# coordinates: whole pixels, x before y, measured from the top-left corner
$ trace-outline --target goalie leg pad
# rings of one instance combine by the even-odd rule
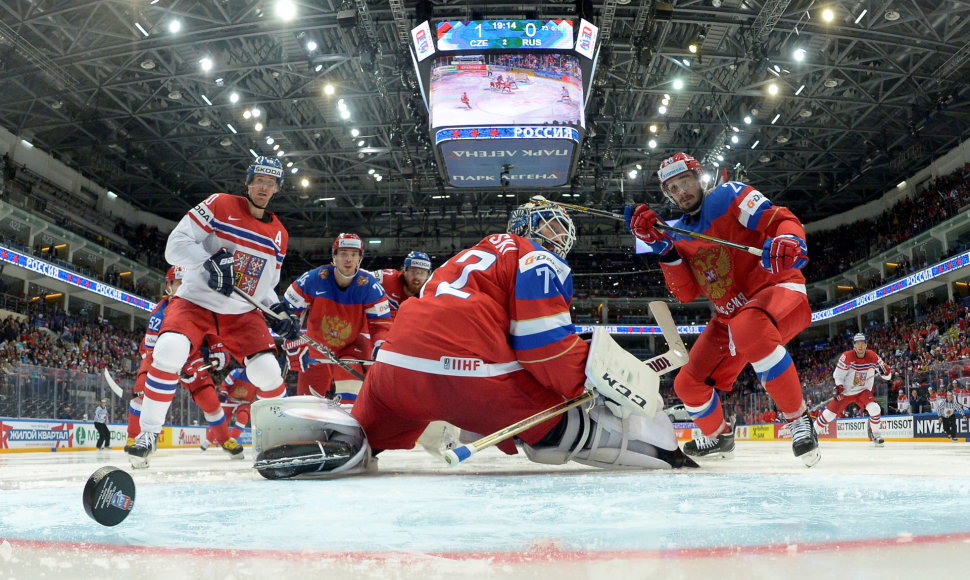
[[[663,406],[663,401],[659,393],[660,378],[659,374],[620,346],[615,341],[604,328],[598,327],[594,330],[586,367],[587,385],[599,394],[621,405],[633,413],[641,413],[647,416],[654,416]],[[663,366],[669,366],[669,362]]]
[[[303,473],[325,474],[354,473],[376,469],[376,461],[371,456],[371,450],[363,430],[355,418],[332,401],[312,396],[297,396],[279,399],[267,399],[254,402],[250,410],[253,438],[253,448],[257,458],[255,466],[263,476],[271,478],[289,477]],[[268,475],[262,471],[271,469]]]
[[[558,445],[545,445],[545,440],[535,446],[523,445],[528,458],[536,463],[561,464],[571,460],[594,467],[616,469],[669,469],[679,467],[697,467],[696,463],[682,453],[678,446],[673,427],[666,415],[661,413],[649,418],[635,413],[621,418],[612,413],[605,405],[601,398],[588,413],[577,408],[572,409],[563,416],[562,435]]]

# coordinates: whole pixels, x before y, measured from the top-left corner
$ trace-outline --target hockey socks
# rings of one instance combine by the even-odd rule
[[[783,345],[779,345],[766,357],[751,364],[766,391],[773,400],[781,413],[789,420],[800,416],[806,410],[799,378],[790,355]]]

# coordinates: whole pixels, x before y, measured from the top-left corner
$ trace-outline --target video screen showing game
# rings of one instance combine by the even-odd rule
[[[585,126],[583,111],[583,78],[578,58],[571,54],[485,53],[435,57],[432,65],[429,92],[430,121],[432,129],[470,125],[563,124]]]

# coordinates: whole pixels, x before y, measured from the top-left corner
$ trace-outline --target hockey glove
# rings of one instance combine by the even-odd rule
[[[833,399],[837,402],[841,401],[844,393],[844,385],[836,385],[833,391]]]
[[[270,327],[280,336],[289,340],[293,340],[300,337],[300,320],[294,313],[287,302],[283,301],[271,306],[270,310],[281,317],[270,317]]]
[[[284,352],[287,354],[287,366],[290,371],[299,372],[304,372],[311,365],[311,361],[309,351],[309,347],[305,342],[288,340],[283,343]]]
[[[673,239],[656,228],[657,223],[664,224],[665,222],[651,209],[645,204],[639,204],[634,207],[629,205],[624,208],[624,216],[627,224],[634,236],[646,243],[652,252],[662,256],[673,248]]]
[[[181,370],[180,380],[185,383],[191,383],[195,381],[197,377],[199,367],[207,363],[201,356],[186,363]]]
[[[208,259],[203,265],[209,275],[208,286],[213,290],[227,296],[231,295],[234,282],[233,269],[233,255],[223,247]]]
[[[794,235],[787,234],[767,239],[764,243],[762,248],[761,267],[765,270],[774,274],[792,269],[802,269],[808,262],[808,251],[805,241]]]
[[[218,343],[209,347],[209,352],[208,361],[211,365],[211,369],[218,371],[225,369],[227,366],[229,358],[229,354],[228,350],[223,343]]]
[[[221,387],[218,391],[218,398],[220,402],[221,403],[225,403],[227,402],[229,398],[229,394],[227,390]]]

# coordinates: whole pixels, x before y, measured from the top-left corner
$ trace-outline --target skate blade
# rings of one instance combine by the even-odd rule
[[[236,454],[230,454],[230,459],[235,460],[241,460],[245,458],[245,457],[244,453],[240,453]]]
[[[133,455],[128,456],[130,464],[133,469],[144,469],[149,467],[149,461],[147,457],[140,457]]]
[[[818,463],[821,458],[821,454],[817,448],[798,456],[802,460],[806,467],[812,467]]]

